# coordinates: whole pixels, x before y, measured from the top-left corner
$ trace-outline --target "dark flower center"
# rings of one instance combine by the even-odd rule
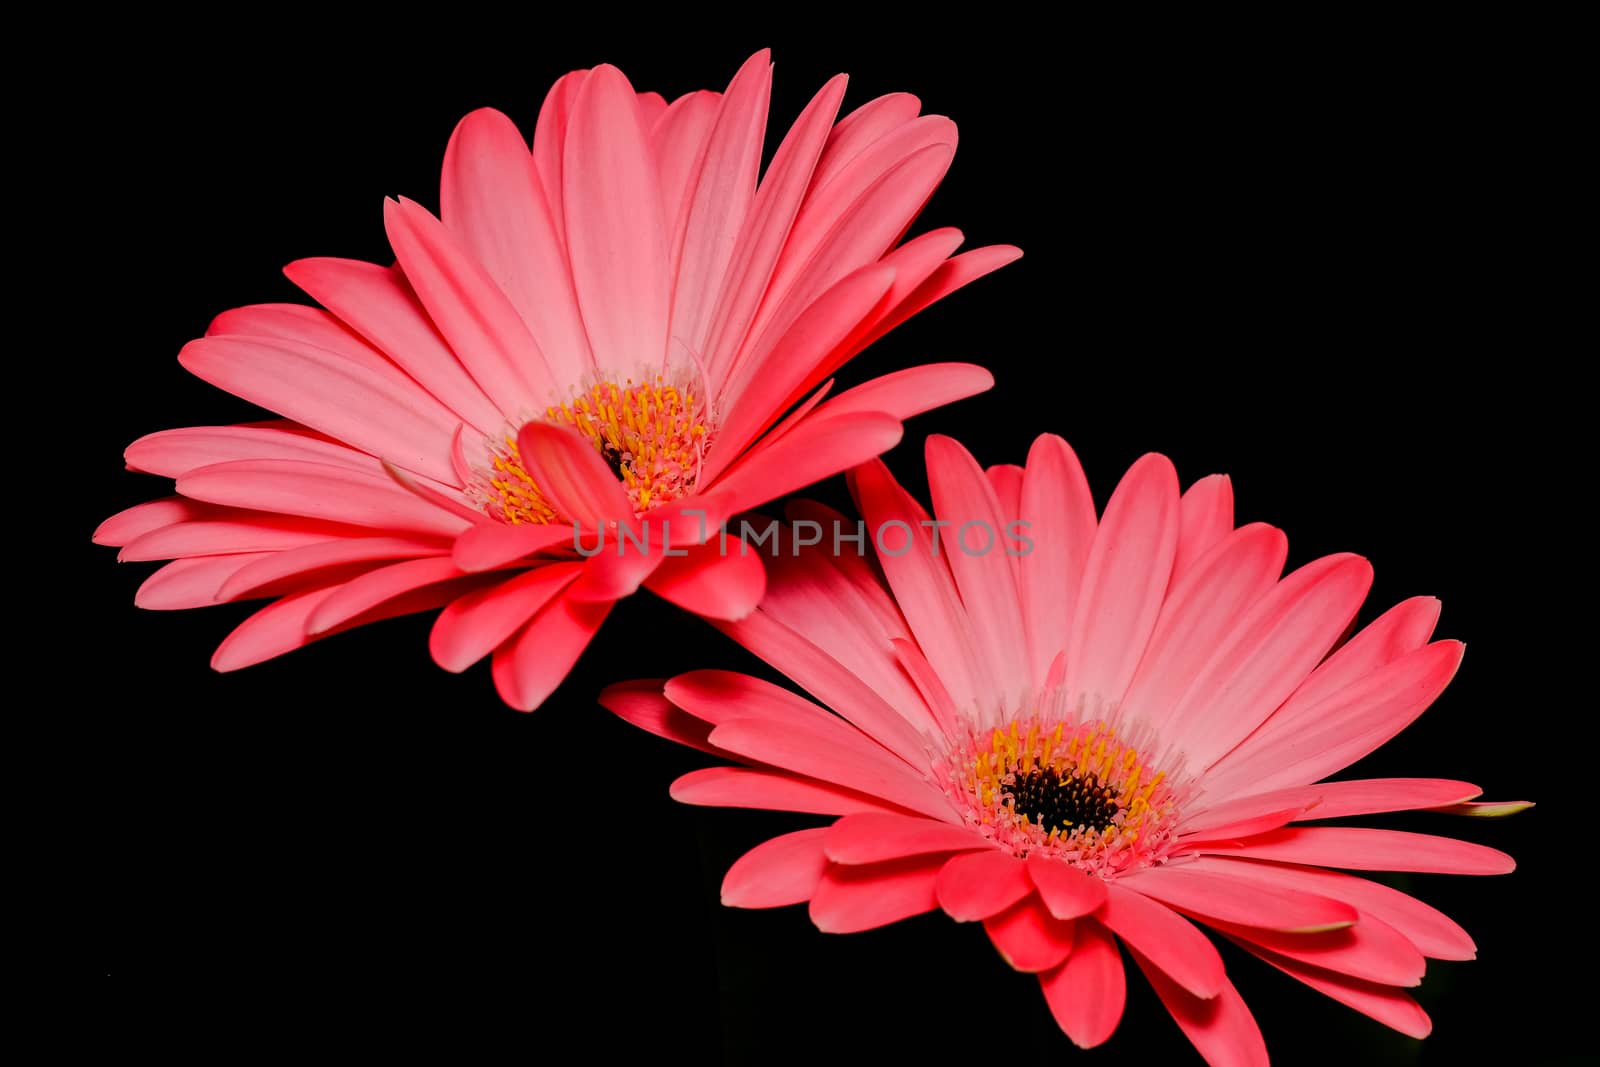
[[[1106,831],[1119,810],[1114,791],[1105,785],[1093,774],[1063,777],[1053,768],[1038,768],[1016,776],[1015,785],[1003,787],[1003,795],[1011,799],[1014,813],[1023,815],[1046,832],[1059,829],[1063,832],[1078,828]]]

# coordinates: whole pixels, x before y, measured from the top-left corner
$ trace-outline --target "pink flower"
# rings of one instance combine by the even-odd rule
[[[1430,639],[1440,605],[1426,596],[1399,603],[1342,645],[1371,584],[1371,566],[1354,554],[1326,556],[1283,576],[1285,535],[1259,522],[1235,529],[1228,478],[1206,477],[1182,495],[1168,459],[1147,454],[1128,471],[1099,518],[1076,456],[1057,436],[1036,440],[1025,466],[980,467],[956,441],[936,436],[926,444],[933,519],[874,460],[852,472],[852,488],[881,570],[832,537],[838,515],[804,502],[789,513],[828,531],[814,548],[797,535],[772,562],[766,597],[754,614],[718,626],[797,682],[831,711],[753,677],[711,670],[608,688],[601,701],[623,718],[670,739],[744,762],[688,773],[671,787],[678,801],[838,816],[832,824],[767,840],[735,863],[722,884],[725,905],[763,908],[805,902],[824,932],[857,932],[941,908],[954,920],[979,922],[1013,968],[1035,974],[1059,1026],[1081,1047],[1105,1042],[1120,1021],[1125,994],[1122,946],[1208,1063],[1266,1063],[1263,1038],[1198,921],[1297,980],[1407,1035],[1425,1036],[1431,1023],[1405,989],[1421,982],[1425,958],[1472,959],[1474,943],[1451,919],[1393,888],[1325,868],[1487,874],[1513,870],[1509,855],[1446,837],[1295,822],[1421,808],[1493,816],[1528,805],[1472,805],[1477,786],[1437,779],[1322,781],[1391,739],[1437,698],[1456,670],[1463,646]]]
[[[286,274],[325,308],[266,304],[226,312],[179,356],[189,371],[290,421],[172,430],[141,438],[126,451],[128,467],[176,479],[177,495],[116,514],[95,535],[130,560],[173,560],[142,585],[135,602],[162,610],[257,597],[275,598],[225,639],[212,661],[217,670],[240,669],[364,622],[444,606],[430,642],[439,665],[457,672],[492,653],[497,688],[512,706],[531,711],[558,685],[617,599],[643,586],[690,611],[731,620],[750,611],[765,586],[760,561],[689,546],[686,556],[662,551],[667,529],[680,552],[720,519],[872,458],[898,441],[903,418],[988,388],[989,373],[965,363],[915,367],[828,397],[834,370],[909,316],[1021,254],[998,246],[953,256],[962,234],[940,228],[895,246],[944,175],[957,142],[954,124],[901,93],[870,101],[835,124],[846,77],[830,80],[804,109],[758,182],[772,72],[767,52],[747,60],[724,93],[694,92],[668,104],[608,65],[566,75],[549,91],[530,147],[505,115],[481,109],[461,121],[445,154],[439,219],[411,200],[384,204],[395,267],[327,258],[295,261]],[[579,558],[573,524],[595,536],[641,520],[653,544]]]

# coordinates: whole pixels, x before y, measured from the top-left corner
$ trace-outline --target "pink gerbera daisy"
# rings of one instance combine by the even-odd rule
[[[1081,1047],[1105,1042],[1120,1021],[1125,994],[1122,945],[1202,1056],[1215,1065],[1266,1062],[1261,1034],[1199,922],[1305,984],[1408,1035],[1423,1036],[1431,1024],[1404,988],[1420,983],[1426,958],[1471,959],[1474,942],[1450,919],[1399,890],[1326,868],[1480,874],[1512,871],[1509,855],[1451,838],[1375,829],[1292,825],[1304,820],[1423,808],[1500,815],[1528,805],[1474,805],[1475,785],[1438,779],[1324,780],[1394,737],[1437,697],[1458,667],[1462,645],[1430,639],[1440,605],[1426,596],[1400,603],[1341,645],[1370,586],[1372,567],[1358,555],[1328,555],[1283,576],[1285,534],[1264,523],[1235,528],[1228,478],[1207,477],[1181,496],[1173,464],[1152,453],[1132,466],[1098,518],[1079,462],[1061,438],[1040,437],[1025,465],[982,469],[953,439],[928,439],[932,519],[876,460],[852,472],[852,489],[882,571],[832,536],[840,517],[813,503],[791,508],[798,532],[772,560],[766,597],[754,614],[719,626],[825,703],[826,709],[754,677],[714,670],[610,687],[601,701],[625,719],[668,738],[747,763],[692,772],[671,787],[679,801],[840,816],[830,825],[774,837],[736,862],[722,884],[725,905],[770,908],[804,901],[822,931],[857,932],[941,908],[954,920],[980,922],[1005,961],[1037,977],[1059,1026]]]
[[[608,65],[567,74],[549,91],[530,146],[507,117],[489,109],[467,115],[445,151],[439,219],[411,200],[384,204],[394,267],[334,259],[298,260],[286,274],[324,307],[264,304],[226,312],[179,356],[190,372],[291,421],[171,430],[140,439],[126,451],[128,467],[176,479],[177,495],[120,512],[95,533],[129,560],[172,560],[139,588],[136,604],[170,610],[257,597],[276,598],[225,639],[211,662],[220,671],[248,666],[363,622],[444,605],[431,640],[435,660],[456,672],[493,653],[495,683],[508,704],[532,710],[558,685],[617,599],[643,586],[694,612],[735,619],[753,608],[765,584],[759,561],[692,546],[721,518],[860,463],[897,443],[903,418],[988,388],[988,372],[965,363],[916,367],[828,397],[833,371],[907,317],[1021,254],[1005,246],[954,255],[961,233],[938,229],[896,246],[951,164],[956,127],[903,93],[877,98],[835,123],[846,78],[831,79],[802,111],[758,181],[772,75],[767,52],[747,60],[725,92],[693,92],[669,104]],[[652,542],[579,558],[574,525],[599,533],[640,524]],[[662,550],[677,517],[674,554]]]

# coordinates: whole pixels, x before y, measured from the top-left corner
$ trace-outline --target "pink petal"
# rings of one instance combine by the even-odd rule
[[[153,531],[184,522],[203,521],[223,514],[219,508],[194,500],[174,496],[138,504],[117,513],[102,522],[92,536],[93,543],[105,546],[124,546]]]
[[[1336,899],[1281,887],[1267,888],[1256,882],[1229,877],[1225,872],[1192,869],[1182,864],[1146,869],[1119,879],[1120,884],[1180,911],[1213,920],[1300,934],[1347,926],[1357,921],[1357,909]]]
[[[737,552],[723,554],[715,543],[688,549],[685,556],[667,559],[643,584],[653,592],[681,608],[706,617],[729,620],[736,620],[747,616],[762,599],[766,583],[766,572],[759,554],[743,555]]]
[[[664,222],[673,228],[668,245],[675,251],[669,274],[676,278],[688,216],[688,196],[697,180],[711,130],[720,112],[721,94],[713,91],[696,91],[684,95],[671,103],[666,110],[649,128],[650,153],[657,163],[658,179],[661,190]]]
[[[829,815],[848,815],[864,812],[894,812],[893,806],[856,791],[778,771],[735,767],[710,767],[681,776],[670,786],[670,796],[679,802],[703,806],[738,807]]]
[[[135,592],[134,605],[146,610],[183,610],[213,605],[220,602],[218,591],[221,585],[237,571],[263,559],[270,558],[271,553],[243,553],[228,555],[204,556],[179,559],[167,564],[149,576]]]
[[[656,366],[665,358],[671,285],[667,270],[670,256],[659,188],[635,102],[633,89],[624,75],[612,65],[594,67],[574,98],[564,147],[562,189],[565,237],[578,302],[598,367],[605,374],[622,374],[643,366]]]
[[[1076,923],[1074,948],[1062,966],[1040,975],[1041,989],[1058,1024],[1077,1047],[1088,1049],[1104,1043],[1115,1031],[1124,1011],[1126,988],[1122,960],[1114,937],[1095,921],[1084,920]]]
[[[1028,858],[1027,867],[1030,878],[1038,888],[1040,897],[1048,911],[1057,919],[1072,919],[1092,913],[1105,903],[1107,896],[1105,881],[1087,874],[1065,863],[1048,857],[1035,855]]]
[[[430,635],[430,651],[436,663],[445,670],[455,672],[463,671],[493,651],[575,580],[580,569],[579,564],[567,562],[535,567],[512,578],[473,592],[450,603],[438,616]]]
[[[664,680],[646,679],[613,684],[602,691],[598,698],[598,703],[626,721],[649,732],[683,745],[726,757],[726,752],[710,744],[707,738],[709,727],[707,723],[679,709],[666,699],[662,692]]]
[[[527,145],[511,120],[496,110],[485,108],[470,113],[457,125],[446,151],[441,188],[441,219],[461,245],[505,295],[539,345],[557,385],[575,385],[594,368],[561,243]]]
[[[375,609],[390,600],[421,587],[451,580],[464,576],[448,557],[443,555],[408,560],[379,567],[346,581],[332,594],[322,601],[306,620],[307,633],[313,635],[325,633]]]
[[[1215,996],[1205,999],[1194,996],[1154,963],[1137,951],[1132,951],[1134,959],[1175,1021],[1210,1067],[1268,1067],[1269,1059],[1264,1040],[1250,1011],[1232,984],[1224,977]]]
[[[518,448],[523,466],[546,500],[565,516],[580,524],[585,533],[596,531],[608,523],[631,520],[634,509],[621,484],[611,472],[598,450],[572,430],[541,422],[530,422],[518,433]]]
[[[532,154],[540,181],[552,210],[552,218],[559,241],[565,242],[563,211],[556,208],[563,203],[563,158],[567,132],[574,103],[579,90],[591,73],[587,69],[568,73],[556,81],[546,95],[537,118],[532,145]]]
[[[840,416],[812,415],[786,433],[781,441],[732,465],[700,501],[714,522],[811,484],[876,457],[898,443],[904,430],[897,420],[877,412]]]
[[[640,531],[625,542],[618,536],[613,536],[611,544],[587,560],[582,575],[569,592],[576,599],[600,602],[612,602],[633,594],[666,559],[657,535],[661,532],[659,526],[648,518],[637,522],[623,520],[630,530]]]
[[[1027,973],[1037,973],[1047,971],[1060,965],[1073,951],[1075,922],[1053,918],[1037,898],[1030,896],[1007,909],[984,920],[984,928],[1000,955],[1014,969]]]
[[[463,571],[473,572],[489,570],[540,552],[562,549],[575,544],[574,529],[567,523],[534,524],[530,523],[510,524],[492,521],[478,522],[466,529],[454,542],[452,558]]]
[[[1002,912],[1032,894],[1033,886],[1022,861],[1009,854],[991,848],[982,851],[964,852],[950,857],[940,871],[935,888],[940,907],[952,918],[960,922],[983,920]]]
[[[1223,473],[1201,479],[1185,491],[1180,501],[1180,536],[1173,569],[1172,582],[1174,588],[1190,567],[1223,541],[1234,529],[1233,493],[1229,477]]]
[[[858,345],[857,350],[869,346],[901,324],[948,295],[1020,258],[1023,250],[1009,245],[994,245],[971,250],[948,260],[936,269],[901,301],[882,315]]]
[[[1117,703],[1125,694],[1156,623],[1170,576],[1179,528],[1179,496],[1176,472],[1167,457],[1152,453],[1135,462],[1112,494],[1088,554],[1068,641],[1066,661],[1069,690],[1102,702]],[[1041,529],[1036,536],[1047,537],[1051,531]]]
[[[1023,480],[1019,515],[1030,552],[1020,558],[1020,589],[1031,664],[1031,680],[1040,684],[1053,661],[1067,648],[1072,613],[1078,598],[1082,574],[1096,530],[1095,504],[1079,461],[1067,443],[1057,435],[1046,434],[1036,438],[1030,450]]]
[[[921,101],[911,93],[899,92],[880,96],[860,106],[840,120],[830,132],[816,170],[816,184],[827,185],[848,164],[857,158],[861,152],[888,134],[916,119],[921,111]]]
[[[435,327],[399,268],[358,261],[332,258],[312,258],[290,263],[283,271],[291,281],[341,319],[481,435],[497,432],[506,415],[488,398]]]
[[[940,855],[914,857],[867,866],[829,865],[812,893],[809,910],[810,916],[819,930],[828,933],[854,933],[890,924],[937,908],[936,881],[946,857]]]
[[[178,491],[186,496],[214,503],[391,530],[452,538],[468,525],[465,521],[402,490],[386,477],[367,475],[342,467],[317,463],[281,460],[225,462],[194,470],[176,480]]]
[[[1459,802],[1478,795],[1482,791],[1469,783],[1454,780],[1411,778],[1393,778],[1330,782],[1272,790],[1241,797],[1205,808],[1196,808],[1180,825],[1184,835],[1199,835],[1259,814],[1295,807],[1305,813],[1295,817],[1319,819],[1436,807]],[[1241,836],[1238,831],[1232,831],[1230,836]],[[1230,834],[1217,833],[1219,838]]]
[[[177,523],[149,531],[128,542],[118,554],[119,561],[146,561],[192,556],[292,549],[365,533],[361,528],[243,511],[235,518],[221,518]],[[442,544],[434,540],[413,539],[407,543],[425,546],[411,555],[428,554]]]
[[[211,384],[412,471],[452,485],[456,479],[447,457],[458,417],[372,349],[351,336],[349,350],[336,353],[302,343],[231,336],[212,336],[189,342],[178,356],[185,369]],[[356,359],[355,345],[365,351]]]
[[[1028,665],[1019,594],[1011,559],[1006,553],[1006,518],[982,468],[960,444],[950,438],[935,434],[926,440],[926,463],[935,516],[950,523],[941,538],[940,552],[945,555],[974,634],[979,654],[985,657],[999,678],[1008,680],[1012,691],[1027,689]]]
[[[1365,559],[1346,554],[1326,557],[1296,570],[1270,591],[1220,640],[1216,652],[1196,676],[1186,696],[1178,703],[1164,727],[1173,736],[1185,738],[1186,755],[1196,769],[1211,765],[1255,729],[1301,683],[1344,631],[1356,613],[1372,582],[1372,568]]]
[[[1284,957],[1243,940],[1235,939],[1241,947],[1286,974],[1300,981],[1309,987],[1405,1035],[1419,1039],[1427,1037],[1433,1026],[1427,1015],[1412,997],[1396,988],[1339,974]]]
[[[864,813],[844,816],[833,824],[825,841],[825,851],[832,862],[852,865],[871,864],[924,854],[983,849],[991,847],[982,837],[968,828],[913,815],[886,813]]]
[[[821,848],[826,827],[793,832],[770,839],[746,853],[729,869],[722,882],[721,901],[726,907],[766,908],[790,905],[811,899],[829,866]]]
[[[1506,853],[1480,845],[1439,836],[1359,827],[1289,827],[1258,836],[1226,850],[1230,856],[1361,870],[1405,871],[1427,873],[1486,875],[1511,873],[1516,862]]]
[[[1211,998],[1227,987],[1222,960],[1211,943],[1199,929],[1167,907],[1113,881],[1107,885],[1107,900],[1094,917],[1133,949],[1143,953],[1179,985],[1196,997]]]
[[[566,383],[554,381],[539,346],[509,299],[439,220],[413,201],[385,200],[384,215],[388,238],[406,278],[437,329],[486,396],[507,416],[515,416],[527,408],[543,405]]]
[[[324,540],[277,552],[234,573],[217,591],[218,599],[232,599],[253,594],[258,595],[269,586],[292,579],[308,584],[328,584],[313,578],[332,569],[366,562],[444,555],[443,542],[403,537],[345,537],[334,540]]]
[[[1363,916],[1361,921],[1349,927],[1317,933],[1288,933],[1223,922],[1211,923],[1215,928],[1231,937],[1267,948],[1287,958],[1341,974],[1390,986],[1413,987],[1420,984],[1426,967],[1425,959],[1415,946],[1394,928],[1371,916]]]
[[[494,652],[492,664],[496,689],[509,705],[523,711],[533,711],[559,686],[603,622],[611,607],[609,602],[585,602],[563,595],[548,604],[516,634]]]
[[[253,459],[290,459],[342,465],[367,472],[377,472],[378,464],[373,457],[342,444],[288,430],[256,426],[211,426],[179,428],[147,435],[133,442],[123,454],[130,469],[176,478],[200,467],[222,462]]]

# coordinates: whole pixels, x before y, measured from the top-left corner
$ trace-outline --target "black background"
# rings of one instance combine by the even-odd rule
[[[307,33],[264,44],[242,30],[224,47],[133,51],[83,60],[95,101],[67,136],[61,187],[73,196],[59,340],[39,356],[70,374],[72,474],[54,495],[70,575],[55,678],[79,697],[68,723],[78,827],[93,868],[79,892],[110,980],[137,985],[176,974],[428,988],[486,979],[538,986],[508,1014],[532,1052],[560,1033],[604,1051],[754,1064],[824,1056],[1188,1062],[1193,1054],[1143,982],[1132,974],[1126,1018],[1106,1050],[1079,1054],[1055,1028],[1032,979],[1006,969],[977,929],[931,916],[849,938],[818,934],[800,908],[743,913],[718,906],[720,875],[745,848],[808,819],[675,806],[666,785],[703,758],[625,726],[592,703],[605,682],[714,665],[771,673],[714,632],[642,594],[622,604],[563,688],[534,715],[504,708],[484,666],[454,677],[429,662],[426,616],[379,624],[232,676],[209,671],[209,652],[251,607],[154,614],[131,607],[148,564],[121,565],[86,539],[100,518],[168,488],[121,469],[120,449],[143,432],[250,418],[258,413],[182,372],[174,355],[222,309],[300,297],[278,268],[308,254],[387,260],[381,198],[406,194],[436,209],[439,163],[455,120],[482,104],[504,109],[529,136],[545,89],[563,71],[608,60],[666,96],[725,83],[749,51],[772,43],[777,64],[770,143],[829,74],[852,73],[847,109],[888,90],[911,90],[962,129],[954,169],[917,226],[960,225],[972,245],[1015,242],[1027,257],[905,325],[843,372],[843,385],[911,363],[966,358],[994,369],[995,391],[917,419],[887,462],[922,495],[922,437],[951,432],[986,462],[1021,462],[1034,434],[1054,430],[1076,445],[1101,503],[1124,467],[1147,449],[1171,455],[1186,483],[1216,470],[1233,474],[1240,521],[1270,520],[1290,532],[1291,566],[1337,549],[1367,554],[1378,574],[1365,619],[1408,594],[1443,598],[1441,633],[1469,643],[1464,669],[1432,711],[1355,773],[1459,777],[1541,807],[1502,823],[1399,816],[1376,823],[1452,834],[1513,851],[1521,867],[1508,878],[1399,880],[1470,929],[1479,960],[1431,964],[1418,996],[1436,1021],[1431,1039],[1411,1042],[1222,947],[1278,1062],[1555,1062],[1593,1047],[1576,1033],[1585,979],[1562,976],[1563,959],[1593,960],[1592,928],[1564,871],[1590,850],[1574,799],[1589,788],[1591,698],[1569,616],[1584,622],[1587,476],[1579,474],[1587,390],[1569,367],[1581,351],[1554,323],[1580,292],[1561,264],[1574,211],[1562,72],[1522,36],[1483,26],[1468,39],[1436,26],[1410,35],[1286,33],[1271,46],[1066,36],[1027,26],[988,40],[951,27],[936,41],[789,43],[789,36],[512,34],[464,24],[359,46]],[[813,494],[842,503],[840,479]]]

